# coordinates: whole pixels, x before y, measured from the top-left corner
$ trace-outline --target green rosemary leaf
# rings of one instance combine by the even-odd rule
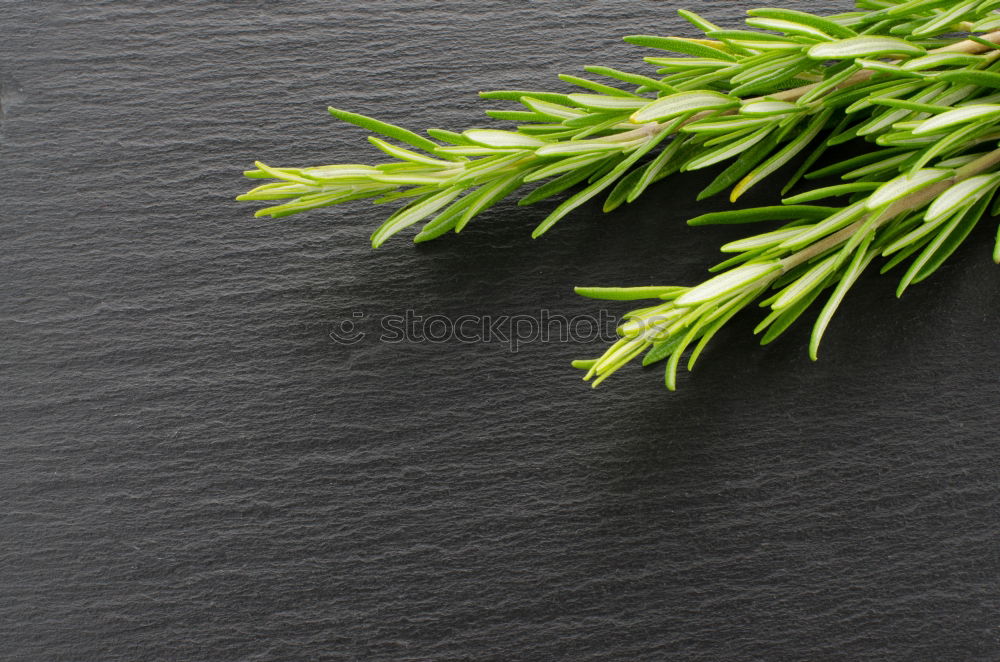
[[[799,227],[784,228],[727,243],[720,248],[720,251],[726,253],[741,253],[777,245],[797,235],[802,233],[803,229]]]
[[[586,202],[612,184],[639,160],[658,144],[667,137],[664,132],[647,140],[646,144],[634,150],[630,155],[613,167],[610,171],[588,187],[572,196],[561,204],[532,231],[532,237],[536,238],[544,233],[568,213],[580,205]]]
[[[811,151],[781,189],[781,194],[784,195],[794,187],[825,153],[830,146],[829,140],[822,142]],[[850,117],[845,115],[831,133],[835,135],[841,132],[850,121]]]
[[[962,84],[968,84],[986,88],[1000,88],[1000,74],[994,72],[984,71],[962,70],[944,72],[938,75],[938,79],[953,83]]]
[[[332,116],[365,129],[378,133],[435,154],[439,146],[435,143],[409,130],[359,114],[337,109],[329,106],[328,111]]]
[[[714,313],[708,317],[709,324],[702,332],[701,338],[689,357],[687,368],[691,370],[707,344],[716,333],[734,316],[738,313],[751,301],[757,296],[758,291],[750,291],[743,296],[734,299],[729,303],[721,307]]]
[[[768,156],[780,142],[781,133],[773,130],[766,138],[744,152],[728,167],[721,173],[704,189],[696,196],[699,201],[716,194],[734,184]]]
[[[645,105],[630,116],[633,123],[643,123],[668,119],[684,114],[714,110],[723,110],[740,106],[740,99],[716,92],[705,91],[683,92],[666,96]]]
[[[984,47],[988,50],[992,51],[1000,49],[997,43],[983,38],[975,35],[967,35],[967,39],[976,43]]]
[[[969,211],[964,214],[954,230],[948,236],[924,262],[923,266],[917,270],[910,282],[911,285],[919,283],[934,273],[954,252],[965,240],[981,219],[989,205],[990,200],[988,196],[979,201]]]
[[[919,243],[924,244],[932,234],[946,221],[948,217],[942,217],[932,222],[922,222],[899,238],[887,243],[881,250],[881,256],[887,257],[899,251],[906,251],[909,246]]]
[[[968,122],[1000,119],[1000,104],[975,104],[947,111],[924,121],[921,125],[913,130],[914,135],[923,135],[945,131],[959,124],[964,124]]]
[[[587,66],[583,68],[588,72],[616,79],[639,86],[644,86],[653,89],[668,93],[677,93],[676,89],[658,80],[646,76],[624,72],[613,68],[598,66]]]
[[[755,17],[746,20],[746,24],[752,27],[760,29],[782,32],[789,35],[796,35],[815,38],[824,41],[832,41],[836,39],[823,31],[805,24],[789,20],[759,17]]]
[[[588,298],[607,300],[635,300],[657,298],[674,295],[687,288],[672,286],[649,286],[647,287],[574,287],[575,293]]]
[[[447,146],[438,148],[435,153],[446,157],[451,156],[459,156],[463,157],[476,156],[488,156],[518,154],[523,152],[524,148],[517,147],[505,148],[489,147],[472,143],[471,145],[465,146]]]
[[[615,153],[610,158],[605,161],[599,162],[600,166],[591,174],[587,180],[587,184],[593,184],[609,173],[622,163],[623,157],[621,153]]]
[[[535,91],[517,90],[496,90],[494,91],[487,91],[479,93],[480,98],[490,100],[507,100],[520,102],[522,98],[527,97],[554,104],[569,106],[575,105],[569,100],[568,95],[564,94]]]
[[[870,107],[876,99],[885,99],[901,97],[925,88],[928,84],[923,81],[898,83],[894,81],[890,81],[882,85],[874,85],[869,88],[860,87],[860,98],[848,105],[844,112],[848,114],[856,113]],[[845,92],[850,94],[850,88]]]
[[[565,172],[572,171],[600,160],[608,158],[607,153],[590,151],[579,155],[561,159],[552,163],[539,168],[526,175],[524,179],[525,182],[531,182],[540,180],[555,176]]]
[[[373,175],[371,180],[386,184],[392,184],[396,186],[414,186],[423,185],[440,186],[446,179],[444,173],[436,172],[423,172],[411,172],[389,173]]]
[[[525,122],[548,122],[553,118],[529,111],[490,110],[485,110],[485,114],[491,118],[504,121]]]
[[[701,57],[736,61],[735,57],[724,51],[704,44],[698,41],[679,38],[664,37],[641,35],[624,36],[624,41],[634,45],[692,55],[696,57]]]
[[[409,198],[419,198],[423,196],[430,195],[443,189],[439,183],[433,185],[415,186],[411,188],[401,188],[398,186],[391,186],[388,192],[372,201],[375,204],[383,204]]]
[[[519,172],[515,172],[492,183],[483,186],[472,196],[473,200],[458,220],[454,229],[456,233],[461,232],[472,218],[500,201],[522,185],[524,176]]]
[[[926,52],[924,48],[911,42],[896,38],[885,36],[858,36],[831,42],[819,43],[808,49],[808,57],[818,60],[847,59],[892,56],[909,56],[922,55]]]
[[[815,67],[816,63],[806,58],[798,51],[785,54],[775,54],[767,53],[762,56],[748,58],[742,61],[738,68],[729,70],[731,84],[740,86],[735,90],[742,88],[753,88],[766,86],[788,77],[783,73],[790,68],[796,74]],[[742,94],[734,90],[733,95],[739,96]]]
[[[373,136],[368,137],[369,142],[379,149],[387,154],[403,161],[408,161],[416,163],[447,168],[455,164],[427,156],[393,145]]]
[[[855,182],[826,187],[812,190],[797,195],[782,199],[782,203],[788,205],[792,205],[810,202],[817,200],[860,192],[871,191],[878,188],[882,182]]]
[[[978,21],[972,26],[972,31],[979,32],[990,32],[1000,28],[1000,16],[991,15]]]
[[[253,216],[262,217],[280,218],[304,211],[345,202],[353,197],[350,192],[336,192],[323,195],[312,196],[308,199],[298,198],[288,203],[257,210]]]
[[[644,168],[640,167],[632,170],[618,181],[604,202],[602,209],[605,213],[612,211],[627,201],[627,197],[644,173]]]
[[[833,112],[831,108],[822,111],[813,119],[803,132],[780,151],[744,177],[732,190],[730,199],[734,202],[752,187],[787,163],[806,147],[819,133],[824,128]]]
[[[780,51],[786,49],[801,50],[804,46],[799,42],[787,36],[743,30],[724,29],[709,32],[705,35],[714,39],[718,39],[728,44],[735,44],[747,48],[753,48],[763,50],[775,49]]]
[[[809,355],[812,361],[818,360],[818,351],[822,338],[829,323],[847,292],[875,256],[876,252],[868,250],[873,237],[869,236],[865,238],[855,252],[853,257],[844,274],[836,286],[830,298],[822,310],[813,327],[809,348]]]
[[[954,0],[909,0],[886,10],[885,15],[891,17],[917,15],[925,12],[943,7],[946,7],[954,2]]]
[[[470,145],[473,143],[460,133],[450,131],[441,129],[432,129],[426,129],[426,133],[437,140],[449,143],[456,146],[463,146]],[[434,153],[438,153],[436,149]]]
[[[472,129],[464,132],[465,136],[474,143],[486,147],[509,148],[531,148],[543,146],[549,144],[544,141],[515,132],[491,129]]]
[[[846,38],[857,36],[855,31],[832,20],[816,16],[812,14],[796,10],[771,8],[762,8],[758,9],[752,9],[747,12],[750,16],[788,21],[813,28],[821,33],[831,37]]]
[[[439,237],[453,230],[458,223],[466,209],[476,200],[476,193],[470,193],[454,201],[434,218],[426,223],[414,238],[414,243],[422,243]]]
[[[765,320],[754,329],[754,333],[759,333],[767,329],[760,341],[761,346],[768,345],[784,333],[816,300],[828,285],[824,283],[813,288],[794,303],[786,308],[772,311]]]
[[[616,152],[625,149],[630,145],[621,143],[604,141],[600,139],[588,140],[569,141],[558,143],[549,143],[535,150],[537,156],[562,156],[584,154]]]
[[[265,201],[295,197],[312,192],[315,189],[311,186],[302,184],[288,184],[279,182],[266,184],[255,188],[235,198],[238,201]]]
[[[715,71],[707,72],[697,76],[689,77],[685,80],[679,81],[673,83],[677,90],[682,91],[699,91],[703,90],[714,91],[723,91],[721,89],[729,86],[728,80],[732,73],[732,69],[727,69]]]
[[[563,120],[577,118],[586,114],[586,112],[578,108],[551,102],[529,96],[523,96],[518,99],[521,103],[535,113],[549,117],[556,120]]]
[[[892,156],[904,155],[909,156],[908,150],[902,149],[886,149],[884,150],[878,150],[863,154],[840,161],[815,171],[808,172],[804,177],[809,180],[823,178],[848,172],[854,172],[860,167],[881,161]]]
[[[911,31],[909,36],[918,38],[930,36],[941,32],[948,31],[954,24],[963,20],[980,4],[981,0],[967,0],[964,2],[960,2],[940,13],[935,17]]]
[[[975,176],[955,184],[940,195],[934,200],[925,213],[925,221],[932,223],[956,212],[963,207],[970,206],[975,202],[995,189],[1000,183],[1000,173],[995,173]]]
[[[379,174],[386,164],[381,167],[373,167],[364,165],[347,164],[343,165],[335,165],[297,169],[280,169],[285,172],[292,170],[297,174],[319,184],[361,184],[369,182],[372,175]],[[393,164],[401,166],[405,164]]]
[[[944,169],[929,168],[910,173],[905,173],[885,183],[868,198],[865,204],[865,209],[872,210],[888,205],[913,194],[930,185],[953,176],[955,171]]]
[[[623,129],[629,126],[627,119],[624,114],[618,113],[612,113],[605,116],[604,121],[590,126],[572,136],[571,140],[578,141],[591,136],[600,136],[606,139],[610,140],[614,138],[614,134],[610,134],[606,136],[601,136],[601,134],[618,129]],[[622,144],[630,143],[632,141],[626,141]]]
[[[729,60],[714,58],[672,57],[645,57],[644,61],[660,68],[659,73],[672,73],[684,76],[699,75],[720,69],[730,69],[740,66]]]
[[[896,290],[896,296],[900,297],[914,280],[919,272],[931,259],[936,252],[940,249],[950,236],[958,227],[967,213],[968,209],[964,209],[955,214],[939,231],[915,259],[902,278]]]
[[[809,227],[800,234],[782,243],[779,248],[790,250],[797,250],[817,241],[835,232],[848,226],[862,218],[866,213],[865,200],[862,200],[829,214],[823,221]]]
[[[604,110],[600,111],[588,112],[582,115],[563,120],[561,127],[582,128],[587,128],[605,124],[610,119],[616,119],[616,121],[627,121],[627,117],[622,117],[623,112],[614,110]]]
[[[971,67],[979,65],[985,61],[984,56],[962,53],[935,53],[912,59],[905,62],[901,65],[904,70],[911,71],[921,71],[946,67]]]
[[[665,370],[665,384],[669,391],[676,391],[676,377],[679,362],[687,346],[696,338],[699,327],[696,325],[689,330],[681,339],[668,360]]]
[[[676,301],[677,306],[689,306],[717,300],[725,296],[738,291],[758,281],[762,278],[780,271],[782,267],[780,263],[776,261],[767,262],[744,265],[713,277],[682,294]]]
[[[259,171],[266,173],[270,177],[287,181],[296,182],[302,184],[312,184],[313,180],[303,175],[298,169],[284,168],[273,168],[259,161],[255,161],[255,165]]]
[[[389,237],[403,229],[419,221],[445,206],[461,193],[462,187],[453,187],[438,192],[428,194],[401,209],[388,218],[371,236],[371,243],[374,248],[381,246]]]
[[[769,117],[804,112],[807,110],[796,104],[788,102],[765,99],[759,100],[752,100],[742,105],[739,109],[739,114],[753,117]]]
[[[874,142],[878,145],[892,147],[920,147],[932,144],[936,141],[933,136],[915,137],[909,130],[880,135]]]
[[[605,157],[582,167],[567,172],[559,177],[544,184],[535,189],[518,201],[518,206],[527,206],[541,201],[558,194],[584,181],[603,166],[611,157]]]
[[[687,220],[688,226],[698,226],[728,224],[742,224],[762,221],[783,220],[818,219],[827,217],[839,209],[831,207],[800,205],[783,205],[730,211],[712,212]]]
[[[848,172],[840,176],[845,180],[884,176],[890,173],[894,173],[904,165],[912,161],[914,157],[913,152],[908,151],[887,156],[883,159]],[[926,164],[921,164],[921,167]]]
[[[862,73],[859,66],[852,60],[845,60],[842,64],[843,68],[836,72],[837,67],[831,67],[830,75],[822,81],[816,84],[798,99],[798,103],[803,105],[812,103],[843,86],[848,85],[853,78],[859,73]]]
[[[645,367],[666,359],[673,355],[683,340],[681,337],[671,337],[664,341],[658,343],[654,343],[642,360],[642,365]]]
[[[880,98],[871,100],[872,105],[876,105],[925,113],[943,113],[952,110],[952,106],[944,106],[917,102],[913,101],[887,98]]]
[[[841,254],[833,254],[815,264],[796,280],[785,288],[771,305],[772,309],[776,311],[784,310],[796,303],[809,294],[816,288],[820,287],[839,265]]]
[[[858,126],[855,133],[860,136],[865,136],[885,131],[912,116],[912,110],[879,108],[874,111],[870,120]],[[919,103],[929,102],[936,98],[939,88],[931,87],[916,95],[911,101]]]
[[[704,32],[720,29],[718,26],[692,11],[681,9],[676,13],[680,16],[691,23],[696,27]]]
[[[935,158],[951,155],[955,151],[967,147],[970,141],[994,129],[990,121],[984,122],[973,122],[944,136],[937,142],[923,151],[910,166],[914,170],[922,168]]]
[[[569,97],[572,102],[581,107],[599,111],[632,110],[641,108],[647,105],[650,101],[650,99],[635,96],[612,96],[597,94],[570,94]]]
[[[641,175],[627,195],[626,201],[630,203],[636,199],[654,182],[664,173],[669,172],[670,169],[676,169],[680,166],[670,165],[670,161],[679,154],[684,146],[682,141],[675,138],[648,164],[643,169]]]
[[[727,259],[708,268],[708,273],[720,273],[733,267],[738,265],[755,261],[759,261],[759,259],[766,258],[766,255],[771,247],[767,246],[760,249],[750,250]]]
[[[766,126],[750,134],[740,137],[714,150],[702,154],[686,162],[682,167],[682,171],[687,171],[700,169],[730,158],[752,147],[764,139],[772,130],[770,126]],[[729,136],[722,136],[728,139]]]
[[[884,73],[890,75],[896,78],[909,78],[921,80],[926,80],[930,76],[921,72],[908,70],[894,63],[881,60],[873,60],[858,58],[854,61],[862,70]]]
[[[465,184],[471,186],[493,178],[501,170],[509,168],[522,166],[534,158],[529,153],[520,151],[512,153],[490,156],[468,163],[459,173],[445,181],[446,186]]]
[[[637,95],[627,91],[604,84],[575,76],[564,74],[559,74],[559,78],[563,81],[582,88],[591,90],[601,95],[605,95],[629,98],[642,98]]]
[[[880,269],[880,274],[884,274],[897,266],[906,260],[923,247],[930,240],[931,236],[925,236],[915,240],[894,254],[892,258],[887,261]]]
[[[745,129],[756,129],[761,127],[774,125],[773,119],[769,117],[744,117],[732,116],[711,117],[687,124],[680,129],[683,133],[712,134],[728,134]]]
[[[947,159],[942,160],[937,163],[935,167],[950,169],[957,169],[974,161],[981,157],[986,156],[986,153],[979,153],[965,154]]]

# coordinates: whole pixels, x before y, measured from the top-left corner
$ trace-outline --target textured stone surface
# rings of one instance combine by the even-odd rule
[[[695,177],[662,184],[630,208],[609,216],[587,208],[536,242],[527,237],[543,210],[502,207],[475,221],[463,235],[415,248],[402,238],[373,253],[365,241],[385,210],[362,205],[276,221],[252,219],[252,207],[230,201],[247,186],[238,173],[256,158],[283,165],[372,159],[362,132],[325,116],[327,103],[419,127],[478,123],[475,89],[552,86],[553,75],[593,63],[627,66],[640,55],[617,36],[685,30],[668,2],[260,2],[7,2],[0,2],[0,135],[2,247],[0,251],[0,392],[0,658],[19,661],[102,660],[841,660],[1000,660],[1000,448],[997,443],[1000,276],[988,258],[992,224],[983,225],[938,276],[896,301],[891,278],[865,277],[831,327],[817,365],[805,358],[806,325],[766,349],[755,346],[751,314],[723,333],[676,395],[663,390],[660,372],[630,368],[594,393],[566,365],[600,347],[533,343],[512,354],[503,343],[337,344],[328,335],[356,310],[363,329],[388,313],[503,315],[594,312],[597,305],[573,296],[572,285],[695,282],[733,229],[687,229],[683,218],[725,204],[692,202]],[[719,23],[739,20],[740,3],[704,1],[697,8]]]

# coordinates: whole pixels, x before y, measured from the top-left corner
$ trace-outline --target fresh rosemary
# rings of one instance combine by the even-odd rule
[[[533,230],[536,238],[582,204],[603,193],[605,212],[635,200],[653,183],[672,174],[732,162],[699,196],[699,200],[730,188],[732,201],[799,156],[805,159],[781,191],[784,196],[799,180],[837,176],[844,182],[785,197],[779,206],[705,214],[688,222],[693,225],[777,222],[776,228],[722,246],[730,258],[710,269],[717,275],[694,287],[576,288],[582,296],[618,300],[653,299],[653,304],[625,314],[618,341],[598,359],[573,362],[595,386],[641,354],[643,365],[666,360],[666,385],[673,390],[680,361],[686,356],[689,370],[719,328],[754,301],[770,310],[755,331],[769,344],[830,289],[813,329],[809,352],[814,360],[823,334],[846,292],[877,257],[886,258],[882,273],[907,262],[896,295],[928,277],[950,256],[987,212],[996,216],[1000,203],[1000,0],[856,0],[858,11],[825,17],[787,9],[749,10],[748,30],[723,29],[691,11],[678,12],[704,33],[705,38],[631,36],[625,41],[662,52],[644,60],[655,68],[655,77],[596,66],[585,69],[602,81],[564,75],[560,78],[584,91],[570,94],[513,90],[480,93],[485,99],[517,102],[521,110],[487,110],[488,117],[517,123],[514,129],[427,130],[428,137],[361,115],[331,108],[330,114],[396,141],[369,136],[369,141],[393,160],[373,166],[352,164],[280,169],[259,163],[246,176],[274,180],[237,197],[241,200],[284,202],[258,211],[257,216],[278,217],[355,200],[407,201],[370,236],[375,248],[406,227],[424,222],[413,240],[420,242],[462,230],[471,219],[524,186],[538,183],[518,203],[530,205],[578,187]],[[871,144],[862,155],[818,167],[826,148],[851,141]],[[1000,232],[992,258],[1000,264]]]

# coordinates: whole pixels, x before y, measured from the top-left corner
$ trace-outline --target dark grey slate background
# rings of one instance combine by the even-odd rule
[[[364,326],[389,313],[526,315],[593,313],[599,306],[571,294],[575,284],[692,283],[717,259],[716,247],[741,231],[685,228],[684,218],[724,204],[691,202],[699,177],[665,182],[632,207],[607,217],[588,208],[534,243],[527,235],[543,211],[505,206],[474,222],[465,234],[417,248],[400,239],[373,253],[365,240],[385,211],[362,205],[278,221],[252,219],[252,207],[230,201],[247,186],[238,173],[256,157],[281,166],[374,159],[361,130],[336,124],[323,111],[330,103],[412,126],[464,127],[479,122],[476,89],[552,87],[554,76],[592,62],[628,67],[641,55],[619,35],[686,30],[666,2],[339,2],[5,1],[0,3],[0,161],[3,165],[0,353],[0,660],[63,660],[995,660],[1000,658],[1000,447],[997,432],[1000,278],[988,255],[993,227],[982,226],[935,279],[895,301],[891,278],[865,277],[830,330],[818,365],[805,358],[806,325],[762,350],[750,335],[755,316],[737,319],[675,395],[662,390],[660,371],[627,370],[594,392],[566,364],[599,351],[599,345],[530,344],[514,355],[502,344],[336,344],[328,334],[357,310]],[[702,2],[696,7],[718,22],[736,23],[741,2]]]

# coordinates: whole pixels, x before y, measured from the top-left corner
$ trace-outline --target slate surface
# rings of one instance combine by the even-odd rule
[[[256,158],[282,165],[372,160],[362,131],[334,123],[323,111],[329,103],[419,128],[478,124],[477,89],[552,87],[554,76],[592,62],[627,67],[641,52],[618,41],[620,34],[686,31],[668,2],[289,2],[15,1],[0,2],[0,160],[3,164],[0,353],[0,660],[206,660],[995,660],[1000,658],[1000,449],[997,432],[1000,279],[988,256],[992,227],[982,226],[937,277],[895,301],[891,279],[866,276],[829,331],[819,364],[806,358],[807,326],[762,350],[750,336],[755,315],[736,320],[675,395],[663,391],[660,372],[629,368],[598,391],[590,391],[566,363],[598,353],[601,343],[528,343],[513,354],[504,342],[379,343],[379,321],[389,314],[584,315],[600,308],[571,294],[573,284],[695,283],[733,230],[685,228],[683,219],[725,203],[692,203],[697,177],[661,184],[634,206],[607,217],[589,207],[537,242],[527,237],[542,211],[504,206],[473,223],[463,235],[416,248],[403,239],[372,253],[365,240],[385,211],[362,205],[278,221],[252,219],[252,207],[230,201],[247,186],[238,173]],[[698,8],[717,22],[736,23],[741,3],[703,1]],[[345,320],[357,321],[366,339],[348,347],[331,338]]]

